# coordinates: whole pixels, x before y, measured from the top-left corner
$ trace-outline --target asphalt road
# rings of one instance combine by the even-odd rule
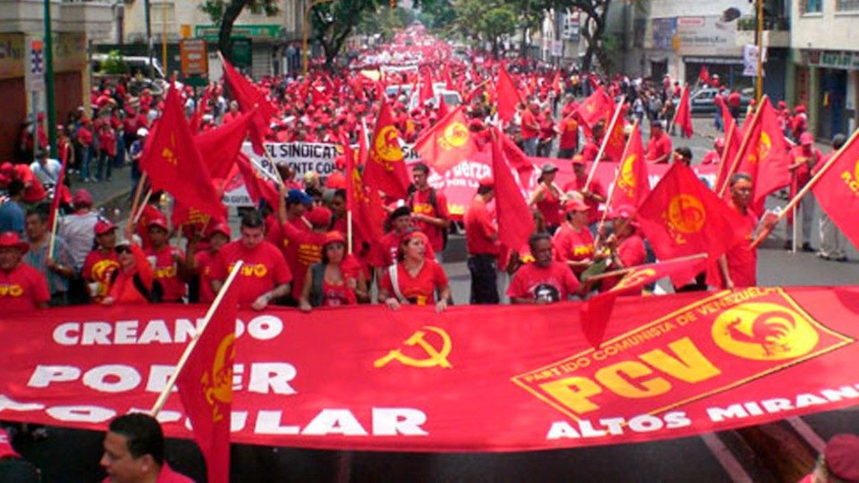
[[[335,481],[374,482],[532,482],[604,481],[611,482],[640,481],[673,482],[704,481],[710,482],[745,481],[769,482],[784,481],[785,475],[771,459],[786,440],[794,441],[807,457],[814,454],[825,440],[839,432],[859,432],[859,414],[855,408],[798,418],[764,429],[763,436],[745,431],[724,433],[650,443],[524,453],[442,454],[339,452],[233,445],[231,482]],[[100,480],[104,476],[98,466],[102,433],[49,427],[47,439],[38,443],[22,439],[15,442],[18,451],[43,470],[43,482],[87,482]],[[784,230],[779,228],[759,252],[758,278],[761,285],[768,286],[856,284],[859,279],[859,256],[853,246],[848,249],[849,262],[844,263],[823,261],[808,253],[792,253],[782,249]],[[446,255],[445,268],[450,278],[455,300],[460,304],[468,300],[469,282],[462,238],[454,237]],[[190,441],[170,440],[167,452],[171,465],[199,481],[204,481],[204,466],[200,454]],[[674,139],[675,145],[686,144],[692,148],[694,159],[699,160],[712,144],[712,138],[697,134],[690,140]],[[696,131],[712,136],[708,118],[695,118]],[[818,244],[816,219],[812,246]],[[784,200],[772,199],[769,205],[786,204]]]

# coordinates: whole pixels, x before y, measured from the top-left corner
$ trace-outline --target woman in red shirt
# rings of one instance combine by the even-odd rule
[[[428,239],[425,234],[419,231],[411,231],[404,236],[399,246],[398,262],[387,269],[380,282],[379,301],[393,310],[398,310],[401,304],[410,303],[418,305],[425,305],[433,300],[437,291],[439,298],[435,305],[436,311],[440,313],[446,309],[450,295],[450,288],[448,279],[442,267],[433,259],[426,259],[425,254],[428,243]]]
[[[363,272],[357,261],[350,255],[346,255],[346,239],[339,231],[331,231],[326,233],[323,245],[321,262],[312,265],[306,274],[305,281],[299,301],[299,309],[307,313],[314,307],[323,306],[327,307],[349,305],[354,305],[361,301],[369,301],[368,292]]]
[[[155,279],[153,269],[139,245],[132,243],[124,242],[117,245],[115,250],[119,259],[120,269],[116,274],[114,282],[108,295],[100,302],[104,305],[161,302],[163,291],[159,282]]]
[[[561,222],[561,216],[560,212],[562,191],[554,182],[558,168],[549,162],[543,165],[537,187],[533,192],[529,201],[529,206],[534,206],[540,211],[545,220],[547,229],[550,234],[554,234]]]

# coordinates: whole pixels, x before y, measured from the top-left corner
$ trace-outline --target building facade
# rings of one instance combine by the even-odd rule
[[[859,45],[852,37],[859,28],[859,0],[799,0],[793,2],[790,59],[789,67],[794,71],[788,77],[792,84],[790,88],[795,103],[807,105],[809,112],[810,128],[819,139],[828,139],[836,133],[849,134],[859,126],[857,111],[859,103]]]
[[[41,0],[0,0],[0,97],[4,104],[4,115],[0,117],[0,159],[4,160],[16,158],[18,140],[26,122],[34,119],[36,113],[45,111],[44,63],[38,67],[29,53],[45,42],[45,2]],[[52,32],[55,105],[57,123],[63,123],[69,113],[87,104],[90,82],[87,53],[92,42],[110,38],[117,14],[116,2],[92,0],[88,1],[50,0],[50,11]]]

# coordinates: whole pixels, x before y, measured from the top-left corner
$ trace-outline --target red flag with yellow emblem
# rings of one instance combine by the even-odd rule
[[[827,164],[820,165],[827,170],[819,179],[813,188],[814,195],[823,210],[831,219],[834,224],[841,229],[845,236],[852,242],[855,247],[859,247],[859,223],[856,223],[856,215],[859,211],[859,130],[851,138],[837,153],[833,154],[838,159],[827,158]]]
[[[370,188],[382,191],[390,199],[405,199],[408,195],[409,177],[400,143],[400,134],[396,127],[387,102],[383,100],[380,110],[375,131],[371,139],[368,160],[365,166],[363,176],[364,183]]]
[[[468,127],[468,123],[463,112],[463,106],[460,105],[434,126],[423,134],[415,143],[415,150],[429,166],[433,167],[437,172],[443,173],[457,164],[479,150]]]
[[[595,348],[599,347],[603,339],[617,297],[623,295],[640,295],[642,287],[666,277],[670,277],[676,273],[697,273],[706,265],[707,259],[706,253],[699,256],[686,257],[633,267],[620,278],[612,288],[591,298],[580,307],[582,329],[586,338]]]
[[[206,325],[177,380],[180,398],[193,426],[194,436],[206,461],[208,481],[214,483],[225,483],[229,481],[231,407],[233,396],[233,365],[235,358],[235,330],[238,298],[238,292],[232,285],[230,276],[219,304]]]
[[[358,162],[360,155],[353,150],[345,136],[340,139],[344,149],[346,182],[346,210],[352,213],[353,239],[357,243],[353,244],[353,251],[360,251],[361,241],[371,242],[380,239],[384,234],[383,227],[385,215],[378,193],[366,190],[362,178]]]
[[[189,126],[185,118],[177,89],[173,87],[168,92],[165,102],[165,106],[152,139],[140,160],[140,167],[148,175],[154,191],[163,190],[171,194],[178,202],[218,217],[222,210],[220,201],[213,185],[210,174],[197,149]]]
[[[614,113],[614,103],[611,97],[605,92],[604,88],[600,87],[581,103],[576,111],[580,120],[584,123],[584,127],[589,131],[599,120],[606,120],[606,123],[610,122],[611,115]]]
[[[651,192],[648,176],[647,166],[639,125],[635,123],[625,150],[621,156],[610,202],[610,209],[614,210],[623,205],[628,205],[638,208]]]
[[[748,128],[747,134],[749,138],[744,150],[738,154],[740,160],[736,172],[742,172],[752,175],[754,184],[753,205],[761,207],[767,195],[781,188],[790,184],[789,160],[787,145],[778,118],[767,96],[762,101],[757,114]]]
[[[703,183],[688,166],[675,162],[641,206],[636,216],[658,259],[665,260],[701,253],[707,253],[711,263],[736,244],[743,241],[742,227],[744,222],[738,212],[732,209]],[[683,285],[696,275],[695,271],[678,271],[671,277],[675,285]]]

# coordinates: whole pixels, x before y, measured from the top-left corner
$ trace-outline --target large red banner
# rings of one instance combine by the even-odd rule
[[[859,402],[859,377],[853,368],[859,355],[859,287],[841,288],[750,288],[743,291],[618,298],[602,347],[595,349],[582,337],[577,302],[535,307],[452,307],[443,314],[413,306],[394,313],[378,306],[322,310],[307,315],[291,309],[238,313],[231,441],[299,447],[396,451],[516,451],[649,441],[723,430],[849,406]],[[202,306],[154,305],[107,309],[99,307],[63,308],[0,321],[6,356],[0,368],[0,419],[102,430],[113,415],[151,408],[205,310]],[[169,436],[191,437],[178,393],[172,395],[160,417]]]

